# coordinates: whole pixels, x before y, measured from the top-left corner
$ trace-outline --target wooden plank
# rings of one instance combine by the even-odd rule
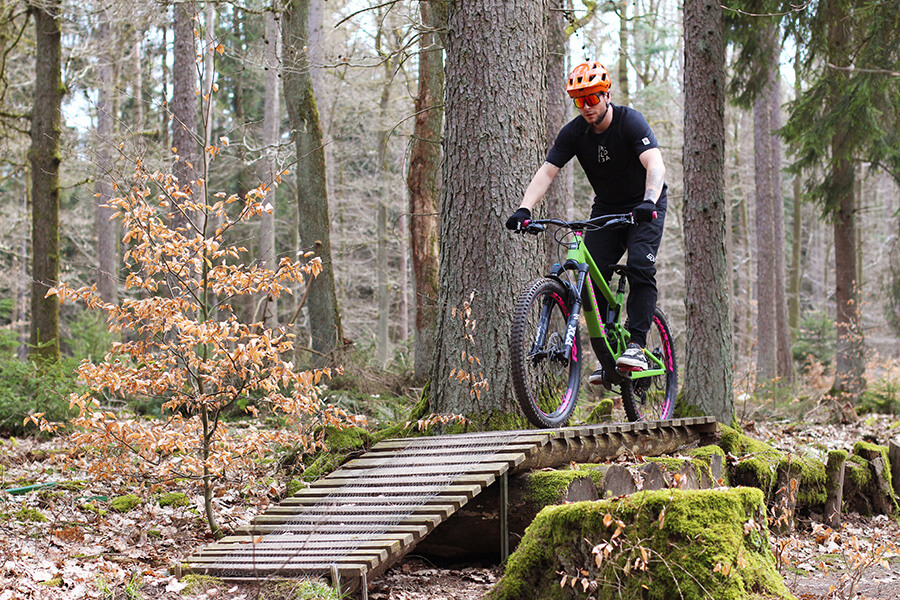
[[[431,505],[423,505],[406,508],[371,506],[337,506],[316,508],[316,506],[275,506],[265,511],[264,515],[288,515],[305,516],[328,515],[379,515],[384,518],[397,517],[420,513],[440,515],[446,519],[456,511],[456,507],[449,504],[433,504]]]
[[[315,534],[320,533],[324,536],[333,533],[355,534],[361,539],[373,539],[384,532],[393,533],[412,533],[417,541],[431,530],[427,525],[405,525],[399,524],[380,527],[376,531],[369,529],[354,531],[350,527],[343,525],[332,526],[326,525],[318,527],[306,525],[250,525],[239,528],[238,532],[253,535],[263,535],[274,532],[289,532],[297,534]]]
[[[343,496],[331,499],[314,495],[306,496],[293,496],[282,501],[280,506],[315,506],[319,507],[370,506],[377,506],[386,508],[403,507],[426,506],[433,504],[441,504],[452,505],[458,509],[467,504],[469,499],[466,495],[442,493],[426,498],[421,503],[405,502],[391,503],[379,498],[366,496],[354,498],[350,496]]]
[[[460,445],[482,443],[495,443],[499,445],[506,443],[516,443],[539,442],[550,439],[552,430],[518,430],[505,432],[501,439],[497,431],[479,432],[468,434],[461,434],[423,438],[416,438],[412,444],[409,438],[391,438],[378,443],[374,447],[382,445],[395,444],[402,449],[429,446],[454,445]]]
[[[277,563],[267,564],[249,564],[244,562],[224,561],[196,561],[188,564],[189,572],[220,572],[225,571],[235,576],[240,573],[264,575],[270,573],[288,576],[304,575],[313,573],[330,574],[331,564],[336,564],[340,577],[359,577],[369,569],[367,564],[337,561],[332,563],[314,562],[293,563],[286,565]]]
[[[370,487],[382,484],[390,484],[391,486],[438,487],[449,484],[458,485],[478,485],[485,487],[492,483],[500,473],[464,473],[449,477],[437,476],[433,477],[425,473],[414,475],[410,474],[392,477],[388,476],[371,478],[349,476],[322,478],[310,484],[310,488],[323,487]],[[503,472],[509,469],[504,468]]]
[[[279,515],[270,515],[266,513],[254,517],[251,522],[255,525],[259,524],[318,525],[343,525],[354,527],[365,525],[369,526],[385,523],[385,517],[378,515],[339,515],[329,516]],[[402,525],[415,524],[429,524],[435,526],[445,520],[440,514],[431,514],[413,513],[400,518],[397,523]]]
[[[438,469],[445,468],[449,465],[459,465],[461,470],[467,466],[475,467],[479,461],[474,461],[468,456],[461,454],[457,456],[449,456],[436,462],[434,458],[429,456],[404,456],[402,461],[394,457],[366,458],[356,458],[343,464],[340,469],[370,469],[380,467],[409,467],[415,465],[420,465]],[[510,464],[515,464],[518,457],[522,455],[521,451],[506,455],[502,454],[494,454],[491,458],[491,462],[504,462]]]
[[[318,540],[308,541],[300,539],[300,536],[278,536],[283,539],[266,542],[267,538],[276,536],[263,536],[263,542],[258,543],[252,542],[253,538],[246,536],[239,537],[244,541],[239,543],[231,542],[224,543],[220,542],[212,543],[201,550],[200,554],[210,551],[229,551],[233,550],[248,551],[259,549],[266,551],[273,548],[282,549],[298,549],[324,551],[350,551],[370,549],[393,551],[413,542],[413,535],[404,533],[402,540],[400,536],[380,538],[376,540]]]
[[[385,548],[347,549],[329,552],[313,549],[292,548],[264,549],[242,548],[204,550],[194,556],[196,560],[209,561],[226,559],[231,561],[248,560],[256,563],[299,562],[305,562],[309,560],[327,562],[352,562],[365,563],[371,569],[388,559],[391,553]]]
[[[517,451],[516,453],[502,454],[492,456],[490,462],[474,463],[468,463],[460,460],[452,461],[441,459],[436,462],[432,458],[432,462],[424,461],[417,465],[401,462],[392,462],[388,460],[376,459],[383,461],[375,464],[354,464],[348,463],[329,475],[336,476],[342,476],[346,473],[351,473],[355,476],[359,476],[369,472],[376,475],[431,473],[438,474],[473,473],[494,472],[499,474],[511,465],[515,466],[521,463],[528,454]]]
[[[533,442],[508,444],[498,448],[496,445],[472,446],[463,444],[455,445],[442,445],[422,448],[410,449],[409,454],[437,456],[466,453],[471,454],[482,454],[489,457],[492,453],[499,453],[525,452],[541,445]],[[387,446],[383,447],[376,445],[366,453],[366,455],[379,456],[387,455],[401,457],[407,454],[396,448]]]
[[[398,498],[409,497],[410,491],[410,486],[375,486],[346,488],[338,486],[333,487],[321,486],[315,486],[298,491],[294,497],[302,496],[309,497],[322,497],[342,493],[348,498],[358,498],[388,496],[385,500],[389,502],[389,498]],[[482,486],[475,484],[468,484],[456,485],[452,484],[441,487],[435,494],[462,495],[472,498],[482,490]],[[341,496],[334,496],[335,499]]]
[[[228,536],[222,540],[229,540],[229,544],[247,543],[252,545],[255,540],[289,543],[299,543],[316,546],[326,546],[330,544],[352,544],[358,546],[370,544],[375,545],[383,543],[399,543],[403,545],[409,545],[415,541],[415,536],[408,532],[396,532],[392,533],[382,532],[377,539],[360,539],[358,535],[342,533],[337,533],[324,536],[311,536],[300,534],[271,534],[263,536],[255,535],[236,535]],[[227,542],[220,541],[216,544],[222,544]]]

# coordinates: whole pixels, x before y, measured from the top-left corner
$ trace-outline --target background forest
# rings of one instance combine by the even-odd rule
[[[185,590],[166,570],[202,544],[227,533],[338,464],[340,451],[355,452],[377,438],[465,415],[471,429],[525,427],[511,393],[507,339],[516,292],[545,271],[553,250],[503,229],[559,128],[576,114],[563,89],[571,66],[594,57],[610,67],[613,103],[634,106],[647,117],[660,143],[667,169],[669,211],[658,267],[660,301],[676,336],[682,409],[696,409],[797,451],[802,443],[818,452],[896,436],[900,391],[900,6],[895,0],[606,0],[230,0],[224,1],[0,0],[0,437],[0,482],[26,496],[1,495],[0,597],[128,598],[145,576],[143,595],[168,599]],[[590,188],[577,167],[569,166],[541,205],[539,215],[575,218],[590,211]],[[584,391],[574,421],[586,420],[602,392]],[[812,564],[824,550],[813,532],[801,560]],[[806,567],[816,581],[828,567]]]
[[[95,284],[108,302],[126,297],[122,236],[105,203],[133,184],[136,166],[172,173],[201,193],[239,194],[279,180],[266,199],[273,211],[258,223],[238,223],[228,230],[228,242],[244,247],[253,264],[268,265],[312,251],[323,256],[325,276],[333,276],[333,296],[318,296],[301,283],[276,302],[248,294],[233,307],[245,320],[297,325],[297,364],[344,366],[353,386],[375,379],[418,385],[457,366],[455,335],[435,317],[434,304],[461,306],[469,290],[438,298],[436,226],[441,231],[441,252],[453,237],[453,165],[423,184],[417,166],[439,142],[419,134],[417,119],[443,111],[439,100],[423,103],[423,90],[440,93],[446,75],[430,56],[439,51],[452,3],[296,0],[275,6],[264,2],[125,3],[42,1],[2,4],[2,112],[2,316],[4,432],[17,434],[48,371],[31,373],[29,359],[55,357],[54,332],[58,326],[63,381],[79,359],[100,359],[113,341],[102,316],[75,304],[63,304],[55,324],[45,294],[58,280],[75,287]],[[847,337],[870,367],[869,382],[896,387],[900,304],[899,200],[896,175],[897,48],[872,48],[898,29],[897,15],[881,3],[819,2],[783,12],[778,2],[738,2],[725,8],[725,61],[731,84],[724,116],[724,209],[727,262],[735,390],[752,395],[773,379],[792,385],[795,372],[840,375]],[[681,3],[667,0],[636,0],[629,2],[551,2],[534,4],[546,20],[540,32],[548,68],[539,88],[548,90],[546,125],[528,135],[552,136],[565,73],[585,57],[605,61],[613,75],[613,102],[634,106],[647,116],[664,149],[671,211],[659,265],[661,300],[683,349],[689,320],[686,311],[683,159],[685,42]],[[845,86],[880,86],[839,100],[862,137],[847,156],[852,193],[850,245],[834,236],[844,218],[829,190],[837,154],[826,142],[836,124],[824,120],[819,131],[806,131],[823,77],[837,75]],[[549,142],[545,136],[524,163],[509,160],[516,177],[495,180],[487,203],[493,228],[464,234],[495,240],[513,260],[523,246],[502,231],[500,217],[513,209]],[[872,17],[869,39],[860,31],[847,33],[845,61],[835,59],[834,49],[815,47],[830,23],[829,10],[845,10],[859,25]],[[589,212],[590,190],[576,168],[549,206],[573,216]],[[42,149],[44,118],[53,113],[48,89],[62,102],[58,146]],[[517,120],[522,99],[514,95],[484,110],[488,121]],[[43,182],[42,152],[58,170],[58,182]],[[55,54],[41,30],[48,21],[59,27]],[[303,45],[284,45],[296,23],[305,24]],[[848,330],[839,326],[848,297],[857,311]],[[516,71],[500,46],[489,59]],[[471,256],[469,269],[485,269],[491,257]],[[310,177],[322,157],[322,188]],[[454,86],[452,57],[447,57],[447,88]],[[573,106],[560,107],[562,122],[575,115]],[[321,141],[305,139],[316,125],[321,125]],[[429,184],[433,205],[420,204]],[[303,95],[308,79],[316,103]],[[850,389],[858,402],[866,384]],[[856,269],[849,279],[840,259]],[[879,82],[853,80],[864,73]],[[842,281],[852,288],[841,298]]]

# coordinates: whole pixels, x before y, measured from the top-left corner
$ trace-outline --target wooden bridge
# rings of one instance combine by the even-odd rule
[[[253,519],[252,524],[190,556],[176,571],[210,574],[228,580],[324,575],[347,589],[360,589],[365,599],[367,582],[378,576],[413,549],[417,543],[451,515],[499,479],[501,500],[500,529],[506,533],[506,479],[509,474],[577,462],[598,462],[632,454],[651,456],[671,453],[684,444],[717,430],[714,417],[573,427],[548,430],[502,431],[380,441],[368,452]],[[501,535],[500,557],[508,555],[508,535]]]

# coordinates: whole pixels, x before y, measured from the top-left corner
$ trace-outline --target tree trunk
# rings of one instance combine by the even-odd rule
[[[565,8],[567,0],[550,0],[550,7],[545,16],[545,32],[547,44],[546,78],[547,84],[547,129],[546,148],[551,147],[559,131],[570,119],[569,107],[572,103],[564,90],[566,75],[566,48],[567,42]],[[573,208],[573,178],[570,176],[575,169],[566,169],[553,182],[544,199],[542,212],[544,216],[566,219]],[[544,264],[550,265],[559,260],[559,245],[546,242],[542,235],[540,239],[544,246],[545,256]]]
[[[757,296],[757,342],[756,346],[757,364],[757,382],[764,385],[776,378],[775,295],[775,274],[774,218],[775,206],[774,170],[780,168],[774,164],[770,100],[767,96],[771,86],[771,75],[767,84],[755,100],[753,109],[754,121],[754,153],[756,198]]]
[[[330,240],[330,221],[326,183],[325,157],[322,132],[317,103],[313,90],[307,51],[309,0],[290,0],[286,3],[282,24],[283,48],[283,75],[284,93],[293,134],[298,162],[297,169],[297,200],[299,219],[298,233],[300,245],[315,252],[322,262],[322,272],[308,283],[309,291],[306,307],[308,311],[313,363],[320,365],[334,365],[339,363],[338,351],[342,349],[343,334],[335,287]]]
[[[514,411],[508,360],[508,334],[514,298],[520,287],[537,273],[539,246],[502,230],[503,219],[513,209],[546,150],[546,113],[544,20],[547,4],[541,0],[470,0],[451,4],[447,42],[447,74],[444,191],[441,215],[439,302],[437,345],[431,381],[431,408],[438,413],[466,414],[476,427],[495,428],[515,425],[508,415]],[[509,98],[516,98],[515,111],[509,112]],[[515,65],[516,77],[509,77],[509,65]]]
[[[685,257],[686,350],[684,384],[684,399],[721,422],[731,424],[733,417],[733,395],[731,301],[728,295],[729,260],[725,253],[724,134],[725,82],[724,59],[724,27],[722,9],[715,0],[686,0],[684,7],[685,54],[685,142],[683,154],[685,195],[684,210]]]
[[[197,77],[194,29],[195,25],[193,7],[191,3],[175,3],[173,7],[173,63],[172,76],[173,84],[172,115],[172,141],[177,154],[173,166],[173,172],[182,191],[193,193],[198,174],[195,169],[198,164],[199,154],[197,148],[199,141],[197,134],[198,115],[197,102],[198,81]],[[176,227],[188,225],[188,215],[175,210],[172,225]]]
[[[388,228],[388,208],[385,196],[381,194],[376,202],[376,296],[378,309],[376,327],[376,360],[379,367],[384,368],[388,365],[391,353],[389,330],[389,322],[391,318],[392,300],[391,287],[388,282],[389,276],[388,253],[389,249]],[[390,89],[395,62],[389,58],[383,62],[383,77],[379,107],[379,130],[377,136],[377,169],[386,189],[390,189],[390,170],[388,162],[388,148],[391,131],[387,128],[390,99]],[[383,47],[385,29],[391,29],[390,13],[384,17],[376,37],[376,52],[381,56],[390,56],[391,52]]]
[[[618,95],[622,104],[625,105],[630,105],[630,95],[629,84],[627,75],[628,71],[628,17],[627,13],[628,5],[628,0],[618,0],[616,4],[616,9],[619,19],[619,57],[617,63]]]
[[[275,244],[275,232],[276,180],[279,176],[278,167],[278,146],[280,138],[280,101],[278,67],[280,56],[280,38],[275,13],[270,11],[265,14],[265,38],[267,42],[265,56],[265,79],[263,133],[262,137],[265,155],[260,162],[259,180],[270,189],[266,200],[271,206],[271,210],[262,214],[260,220],[260,261],[267,268],[273,270],[277,269],[277,260]],[[263,304],[263,312],[259,319],[270,329],[278,326],[278,306],[275,296],[268,295],[259,299]]]
[[[443,42],[440,33],[446,26],[446,6],[444,2],[419,2],[423,31],[420,41],[418,96],[415,101],[415,125],[407,181],[409,192],[409,223],[411,254],[415,292],[415,322],[414,377],[421,384],[431,372],[437,311],[438,243],[437,215],[440,184],[441,133],[444,109],[442,104],[444,87],[443,54]]]
[[[97,138],[95,159],[97,168],[95,183],[95,230],[97,242],[97,283],[99,296],[106,302],[115,303],[117,295],[117,283],[116,276],[118,265],[117,247],[118,243],[118,220],[110,220],[114,210],[106,206],[112,195],[112,161],[110,157],[110,149],[115,147],[114,134],[114,102],[113,97],[116,86],[113,54],[108,50],[117,46],[112,39],[109,17],[104,11],[97,28],[98,44],[101,49],[99,75],[96,134]]]
[[[793,210],[792,229],[792,243],[791,264],[789,272],[788,311],[788,325],[792,332],[799,329],[800,321],[801,264],[803,244],[801,242],[803,233],[802,222],[802,183],[800,174],[795,174],[792,181],[792,206]],[[795,97],[799,97],[801,78],[801,59],[799,46],[794,61],[795,86],[794,87]]]
[[[168,94],[168,83],[169,75],[167,42],[168,32],[166,25],[160,25],[159,30],[160,39],[159,58],[160,84],[161,96],[158,101],[160,101],[163,107],[168,106],[169,101]],[[160,134],[160,147],[165,149],[170,147],[169,124],[169,118],[171,114],[168,109],[159,110],[158,123]]]
[[[791,387],[794,382],[794,373],[792,351],[792,336],[788,321],[787,300],[785,285],[786,276],[785,255],[785,220],[781,170],[783,155],[781,138],[775,132],[781,128],[781,98],[780,75],[776,69],[772,74],[774,79],[770,104],[772,132],[772,147],[775,169],[772,174],[773,181],[774,199],[773,213],[774,219],[774,229],[773,233],[775,252],[775,277],[774,281],[775,295],[776,373],[782,384]],[[772,36],[777,48],[778,31],[775,27]]]
[[[60,160],[61,106],[64,90],[61,78],[61,25],[60,14],[61,0],[51,0],[32,6],[35,20],[35,72],[33,108],[31,126],[31,144],[28,155],[31,166],[32,192],[32,282],[30,354],[32,358],[50,361],[59,360],[59,303],[56,295],[47,296],[47,291],[57,284],[59,272],[59,174]]]
[[[851,133],[854,123],[845,118],[838,123],[832,137],[832,161],[831,166],[832,194],[829,203],[833,211],[835,264],[835,291],[837,338],[834,391],[848,396],[852,400],[859,400],[866,387],[864,376],[865,365],[863,332],[861,327],[860,316],[857,263],[856,199],[854,193],[855,169],[853,161],[854,151]],[[838,65],[850,64],[850,39],[848,9],[843,3],[835,2],[830,5],[828,40],[829,45],[828,58],[830,63]],[[832,101],[837,105],[844,93],[844,84],[849,76],[845,71],[831,74],[835,83]]]

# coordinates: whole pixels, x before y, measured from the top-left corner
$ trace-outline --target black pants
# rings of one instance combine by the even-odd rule
[[[665,217],[665,202],[661,202],[657,212],[657,218],[649,222],[636,224],[622,229],[603,231],[589,231],[585,233],[585,245],[608,283],[613,275],[613,268],[627,251],[628,283],[629,289],[626,304],[626,311],[628,318],[628,330],[631,336],[631,341],[644,346],[646,342],[646,335],[650,328],[658,294],[655,276],[656,272],[656,258],[663,232]],[[607,313],[608,307],[606,301],[595,288],[601,319]],[[608,211],[595,206],[591,213],[592,218],[605,214],[612,214]]]

